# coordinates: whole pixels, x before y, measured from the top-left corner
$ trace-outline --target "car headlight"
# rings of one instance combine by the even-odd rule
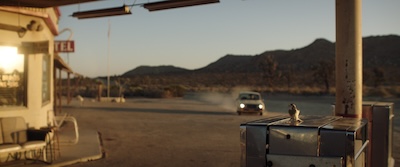
[[[238,106],[241,108],[245,108],[245,104],[242,103]]]
[[[263,109],[263,105],[261,104],[259,104],[258,107],[259,109]]]

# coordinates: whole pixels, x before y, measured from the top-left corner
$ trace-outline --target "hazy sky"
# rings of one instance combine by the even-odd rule
[[[125,4],[130,5],[134,4],[135,0],[108,0],[107,1],[88,3],[60,7],[61,13],[59,24],[59,30],[66,28],[72,29],[75,43],[75,53],[64,53],[60,54],[71,67],[76,72],[89,77],[112,75],[120,75],[141,65],[157,66],[162,65],[171,65],[188,69],[197,69],[205,66],[228,54],[243,55],[256,55],[268,50],[282,49],[287,50],[301,48],[311,43],[318,38],[324,38],[330,41],[335,42],[335,0],[220,0],[220,3],[168,10],[150,12],[140,6],[132,6],[132,15],[119,16],[79,20],[70,16],[73,12],[121,6]],[[400,36],[400,0],[362,0],[362,31],[363,36],[396,34]],[[55,40],[66,40],[71,33],[66,32],[59,35]],[[137,5],[150,0],[136,0]],[[107,36],[109,30],[111,36]]]

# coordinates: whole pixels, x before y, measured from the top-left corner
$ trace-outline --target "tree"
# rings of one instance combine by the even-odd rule
[[[379,67],[374,67],[376,68],[373,68],[374,79],[374,83],[373,83],[375,88],[382,84],[385,80],[384,70],[383,69]]]
[[[292,81],[293,83],[294,69],[292,65],[288,65],[285,71],[284,72],[284,79],[286,79],[287,85],[288,90],[291,90],[289,89],[293,86]]]
[[[268,86],[272,87],[273,86],[273,82],[276,78],[280,77],[281,73],[277,70],[278,68],[278,63],[274,58],[273,56],[269,55],[265,57],[260,58],[258,66],[262,71],[262,79],[268,83]]]
[[[335,66],[335,62],[333,60],[329,60],[327,61],[320,61],[317,65],[312,68],[314,79],[317,81],[315,82],[323,83],[325,87],[325,92],[328,93],[329,93],[330,84],[334,79]]]
[[[119,77],[114,81],[115,83],[115,84],[118,88],[118,95],[119,97],[123,97],[123,95],[125,91],[127,86],[130,82],[130,79],[129,78],[125,78]]]

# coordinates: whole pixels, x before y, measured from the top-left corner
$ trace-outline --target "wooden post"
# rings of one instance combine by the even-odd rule
[[[61,113],[62,111],[62,106],[61,108],[62,104],[62,76],[61,78],[62,74],[61,71],[62,73],[61,67],[59,70],[59,85],[58,89],[59,88],[58,92],[59,100],[58,98],[59,102],[58,107],[59,108],[58,112]]]
[[[53,86],[54,84],[53,93],[53,99],[54,97],[53,102],[54,100],[53,109],[55,115],[57,112],[56,113],[57,109],[57,92],[58,88],[57,81],[58,81],[57,78],[57,69],[55,66],[53,69]]]
[[[70,88],[71,84],[70,86],[70,74],[72,73],[68,72],[67,73],[67,104],[71,104],[70,103],[72,99],[71,97],[71,93],[70,90],[71,92]]]
[[[362,118],[362,50],[361,13],[361,0],[336,0],[336,96],[335,115],[349,117]]]

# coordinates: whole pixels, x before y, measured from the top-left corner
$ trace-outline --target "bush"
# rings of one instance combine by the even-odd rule
[[[183,97],[186,92],[187,88],[181,85],[172,85],[164,87],[165,86],[157,85],[152,85],[150,86],[142,86],[130,87],[124,94],[125,97],[139,97],[158,98],[164,98],[179,97]]]
[[[395,97],[396,95],[396,88],[392,87],[378,86],[377,88],[364,86],[363,91],[363,95],[366,96],[384,97],[385,98]]]
[[[183,97],[186,92],[187,88],[183,87],[185,86],[179,85],[172,85],[166,88],[165,89],[165,95],[168,97]]]
[[[164,96],[164,91],[161,89],[162,90],[158,89],[148,89],[144,90],[144,95],[143,95],[144,97],[155,98],[163,98]]]

